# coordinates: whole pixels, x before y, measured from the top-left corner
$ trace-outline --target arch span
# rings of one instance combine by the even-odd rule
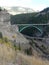
[[[29,26],[31,25],[27,26],[26,26],[21,29],[20,32],[25,35],[32,36],[41,36],[43,32],[42,31],[39,27],[35,26]]]

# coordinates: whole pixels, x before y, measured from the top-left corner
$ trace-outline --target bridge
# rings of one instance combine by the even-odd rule
[[[28,36],[36,37],[40,37],[43,33],[43,25],[39,25],[27,24],[21,24],[19,25],[18,25],[20,33],[21,33]],[[45,24],[44,26],[46,26]]]

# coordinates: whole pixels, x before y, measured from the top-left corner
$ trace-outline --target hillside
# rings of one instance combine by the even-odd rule
[[[47,65],[49,65],[49,59],[48,61],[46,57],[47,55],[45,57],[41,55],[44,55],[40,49],[36,46],[38,44],[38,42],[35,46],[34,43],[31,43],[34,45],[32,49],[32,53],[34,54],[30,55],[26,54],[25,50],[24,52],[25,48],[23,51],[23,49],[19,50],[19,48],[14,46],[12,42],[10,41],[8,40],[10,39],[4,38],[0,38],[0,65],[33,65],[31,64],[38,65],[36,64],[40,65],[44,65],[42,64]],[[44,49],[42,50],[45,50],[46,53],[46,50],[44,48],[46,47],[42,46],[44,47],[40,47]],[[36,42],[36,41],[35,40],[35,42]],[[30,54],[30,51],[29,52]],[[36,62],[35,63],[35,61],[36,61]]]
[[[27,24],[32,23],[32,19],[35,15],[37,13],[27,13],[25,14],[13,15],[11,15],[11,24]]]
[[[42,23],[40,24],[44,23],[42,24],[49,23],[49,7],[47,8],[46,8],[43,10],[39,12],[35,12],[31,13],[22,14],[11,16],[11,23],[14,24],[38,24]]]

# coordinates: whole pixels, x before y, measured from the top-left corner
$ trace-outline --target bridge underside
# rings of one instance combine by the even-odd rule
[[[33,26],[27,26],[23,28],[19,31],[22,33],[22,34],[33,37],[40,37],[42,34],[42,32],[40,28]]]

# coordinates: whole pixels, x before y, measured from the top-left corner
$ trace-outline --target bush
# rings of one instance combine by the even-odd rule
[[[19,50],[21,50],[21,47],[19,42]]]
[[[33,51],[31,47],[29,49],[25,49],[25,53],[27,53],[27,55],[34,55],[32,53]]]
[[[47,48],[43,45],[41,45],[41,48],[44,50]]]
[[[8,38],[6,37],[5,36],[3,40],[7,43],[8,42]]]

